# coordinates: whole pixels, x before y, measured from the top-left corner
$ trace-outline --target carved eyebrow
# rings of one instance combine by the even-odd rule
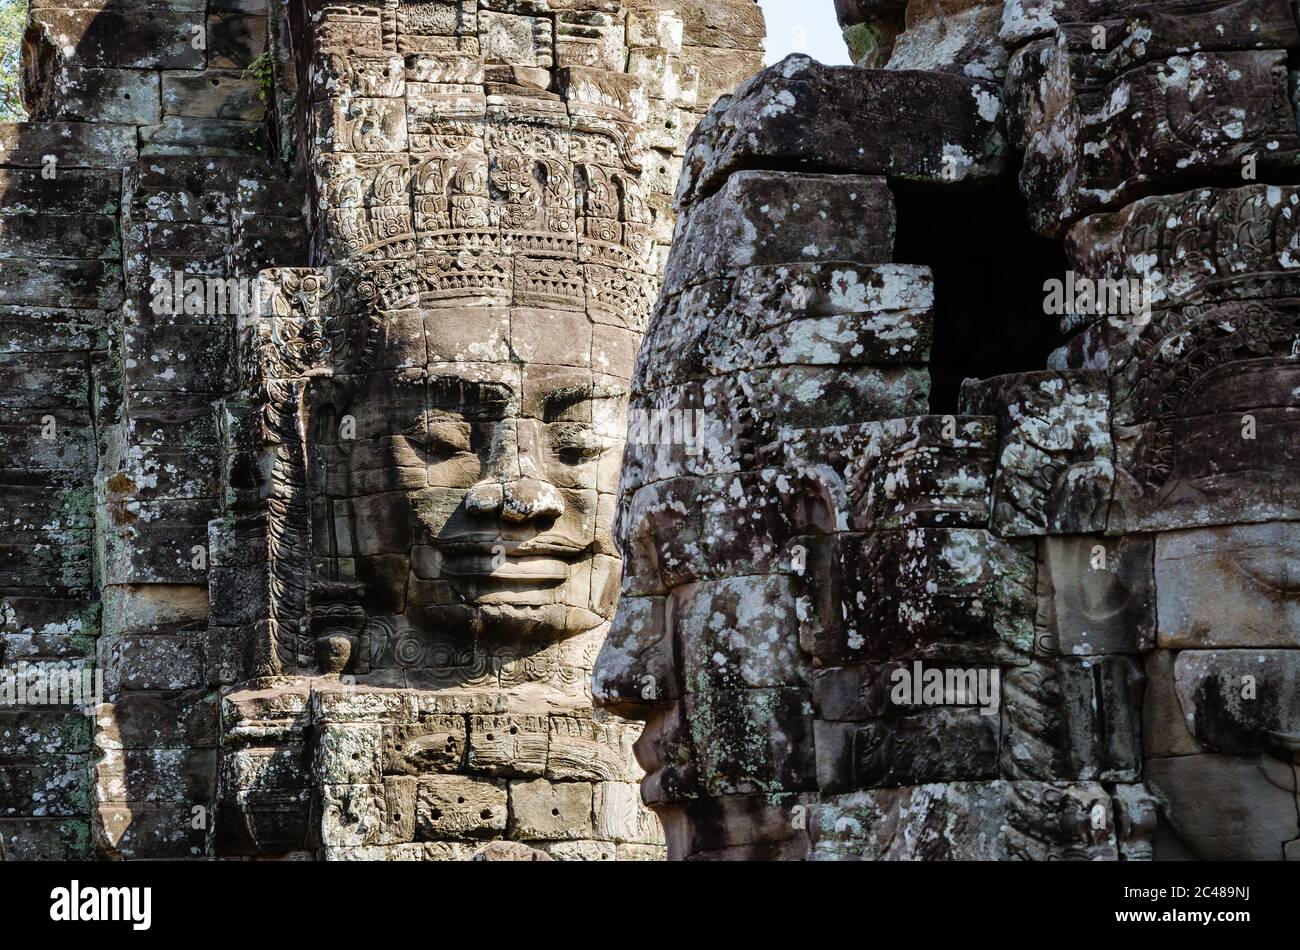
[[[595,400],[627,398],[629,393],[621,387],[592,384],[582,384],[554,390],[543,397],[543,412],[545,421],[551,421],[565,410],[583,402]]]
[[[489,404],[509,404],[514,394],[513,388],[503,382],[471,380],[460,376],[449,375],[447,376],[435,376],[430,379],[430,394],[434,404],[448,404],[463,405],[472,403]]]

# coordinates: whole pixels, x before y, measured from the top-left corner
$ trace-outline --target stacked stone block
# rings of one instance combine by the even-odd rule
[[[1020,181],[1034,228],[1061,237],[1077,278],[1140,283],[1150,306],[1134,316],[1076,312],[1061,319],[1069,340],[1051,359],[1052,372],[1096,408],[1094,432],[1078,434],[1074,447],[1095,446],[1085,474],[1053,464],[1053,492],[1074,495],[1072,519],[1048,518],[1039,556],[1057,614],[1048,641],[1063,673],[1068,662],[1089,664],[1098,689],[1135,690],[1144,677],[1140,759],[1127,749],[1122,771],[1140,775],[1160,806],[1154,857],[1277,860],[1297,856],[1296,777],[1292,742],[1300,700],[1291,676],[1297,640],[1292,587],[1296,527],[1295,450],[1295,215],[1296,119],[1289,66],[1299,38],[1294,9],[1284,3],[1228,2],[1206,5],[1008,4],[1002,33],[1012,51],[1007,86],[1010,128],[1027,155]],[[1081,559],[1085,547],[1107,552],[1108,573],[1075,569],[1086,581],[1061,586],[1062,566]]]
[[[6,500],[0,526],[0,666],[4,676],[5,701],[0,708],[0,849],[8,859],[90,856],[92,706],[81,708],[17,689],[36,686],[46,674],[63,669],[93,671],[101,616],[95,588],[93,483],[102,424],[92,378],[106,360],[108,327],[121,301],[121,245],[117,224],[122,158],[135,152],[133,129],[62,122],[0,125],[0,321],[4,327],[0,359],[5,382],[0,400],[0,435],[4,448],[0,475]]]
[[[131,854],[204,854],[217,772],[215,687],[238,676],[220,629],[211,624],[208,589],[215,559],[208,546],[208,522],[219,515],[220,431],[213,403],[232,389],[234,325],[243,288],[256,288],[255,275],[267,258],[282,254],[300,259],[306,252],[301,215],[301,189],[285,188],[264,157],[167,156],[144,161],[128,175],[123,221],[128,262],[122,341],[123,367],[117,422],[108,433],[102,464],[105,632],[101,645],[113,717],[131,717],[136,702],[151,709],[161,702],[174,729],[159,729],[147,747],[107,751],[100,772],[118,779],[101,808],[102,828],[129,836],[125,849]],[[186,281],[195,281],[200,304],[186,308]],[[148,804],[138,805],[135,789]]]
[[[636,729],[611,720],[595,720],[577,704],[567,711],[539,705],[533,713],[513,708],[507,696],[487,689],[474,693],[352,689],[322,683],[295,691],[237,691],[225,699],[227,750],[222,758],[226,809],[219,818],[221,854],[308,853],[304,842],[330,860],[466,860],[505,852],[579,860],[652,860],[662,856],[662,836],[657,821],[641,806],[636,781],[641,774],[631,754]]]
[[[290,853],[332,857],[396,856],[471,857],[492,837],[504,839],[488,856],[641,857],[658,855],[658,829],[636,802],[629,749],[634,729],[593,713],[582,687],[593,649],[576,643],[518,663],[522,683],[540,666],[566,683],[564,697],[518,719],[540,728],[510,767],[516,720],[497,722],[500,686],[518,674],[496,664],[481,696],[437,700],[442,682],[383,680],[392,720],[325,698],[340,680],[257,683],[278,618],[275,579],[267,573],[267,521],[238,514],[258,505],[257,456],[244,450],[262,409],[242,399],[256,349],[238,350],[245,304],[276,306],[259,271],[356,262],[357,207],[376,237],[391,236],[396,204],[409,197],[436,216],[436,189],[422,176],[400,176],[402,195],[376,192],[357,203],[344,193],[355,162],[429,149],[470,86],[492,97],[501,120],[520,108],[545,124],[557,103],[574,102],[576,123],[620,122],[643,192],[592,180],[582,219],[592,239],[626,238],[638,260],[583,260],[600,285],[591,305],[608,316],[593,337],[604,370],[627,364],[673,229],[670,203],[687,135],[717,95],[757,68],[764,28],[755,3],[472,2],[435,0],[344,8],[254,0],[157,0],[63,4],[36,1],[24,41],[24,95],[33,121],[4,128],[0,160],[5,185],[0,248],[10,408],[3,424],[15,464],[2,471],[17,500],[3,527],[3,665],[57,658],[94,666],[105,684],[93,716],[5,705],[0,754],[0,839],[7,857],[163,858]],[[459,783],[501,793],[507,825],[442,827],[437,807]],[[349,830],[352,814],[370,814],[376,803],[401,826],[377,837]],[[460,726],[459,754],[429,755],[428,744],[450,715]],[[561,274],[537,273],[534,307],[572,290]],[[538,358],[572,341],[517,340]],[[352,762],[383,735],[373,774]],[[383,54],[353,71],[347,55]],[[520,179],[517,213],[527,214],[528,187]],[[316,570],[309,554],[298,583]]]
[[[693,138],[679,192],[681,215],[663,292],[634,377],[633,416],[693,419],[674,440],[660,431],[630,441],[623,468],[618,532],[626,560],[620,612],[596,666],[595,694],[606,707],[648,721],[639,749],[645,797],[664,821],[670,857],[692,859],[1118,857],[1120,805],[1100,779],[1134,781],[1135,719],[1111,724],[1117,767],[1102,774],[1084,749],[1076,768],[1024,770],[1002,760],[1013,753],[1000,691],[980,710],[973,697],[946,707],[892,697],[894,674],[920,663],[940,669],[974,666],[1011,676],[1034,669],[1036,547],[1017,526],[1012,486],[999,490],[1001,440],[1032,424],[1019,413],[1005,425],[997,401],[969,405],[960,416],[926,416],[934,283],[927,267],[893,262],[897,187],[986,188],[1006,169],[999,87],[951,73],[827,68],[795,56],[761,74],[715,107]],[[1046,461],[1090,471],[1100,454],[1069,443]],[[1067,405],[1071,432],[1089,435],[1097,407]],[[1043,504],[1021,502],[1040,521]]]
[[[635,795],[634,726],[592,708],[586,682],[616,591],[619,562],[608,536],[624,418],[620,403],[672,232],[670,200],[687,134],[721,83],[756,67],[762,18],[745,4],[412,4],[356,11],[329,9],[293,33],[302,100],[300,161],[311,171],[308,212],[313,266],[264,271],[266,312],[240,321],[235,395],[222,402],[223,516],[211,522],[213,630],[243,682],[225,695],[221,721],[223,755],[214,850],[237,855],[318,854],[329,859],[453,859],[507,853],[596,860],[659,857],[662,835]],[[461,558],[446,540],[479,543],[487,530],[513,543],[536,523],[541,541],[583,540],[581,563],[534,610],[528,589],[476,607],[473,588],[439,566]],[[453,381],[466,392],[509,391],[502,408],[473,398],[454,404],[425,378]],[[587,430],[600,441],[591,447],[527,443],[528,433]],[[435,420],[464,417],[469,434],[453,462],[439,457],[454,434]],[[503,448],[475,461],[476,444],[498,440],[496,411],[509,423]],[[556,514],[534,510],[547,497]]]
[[[412,832],[387,834],[398,857],[440,838],[433,805],[456,772],[522,803],[501,838],[528,840],[563,857],[654,856],[658,831],[635,802],[629,727],[595,721],[580,689],[523,721],[543,725],[517,768],[498,763],[518,725],[484,718],[501,712],[498,696],[446,701],[460,714],[462,763],[425,763],[430,713],[411,692],[393,690],[392,724],[311,698],[331,685],[234,689],[222,713],[220,693],[263,670],[249,641],[273,626],[272,592],[255,583],[267,536],[235,518],[253,459],[238,450],[253,418],[233,399],[245,379],[235,336],[248,289],[263,269],[339,262],[353,256],[331,214],[329,161],[406,149],[406,106],[374,112],[396,88],[412,82],[410,129],[423,149],[464,79],[482,82],[504,115],[531,100],[583,102],[595,121],[617,109],[636,122],[625,130],[644,155],[645,208],[619,191],[612,227],[636,232],[647,278],[661,266],[672,231],[670,199],[687,135],[717,95],[756,68],[764,34],[754,3],[387,3],[327,14],[318,4],[225,0],[156,0],[69,5],[36,1],[24,41],[24,95],[33,121],[4,128],[2,142],[5,359],[11,377],[4,429],[14,464],[3,473],[17,500],[3,526],[3,665],[59,659],[94,667],[105,683],[95,715],[5,705],[0,756],[0,846],[8,857],[109,856],[122,858],[284,853],[366,856],[358,838],[332,823],[344,798],[364,810],[371,788],[392,785],[385,808],[397,808],[428,764],[430,786],[398,820]],[[344,91],[330,51],[342,45],[394,54]],[[389,752],[364,776],[330,752],[383,728]],[[635,327],[638,282],[613,282],[599,304]],[[469,856],[485,842],[480,828],[440,835],[453,843],[430,857]],[[547,660],[576,683],[591,660],[576,646]],[[608,328],[606,362],[629,362],[632,346]],[[439,73],[458,56],[483,61],[481,77]],[[548,779],[564,781],[565,800],[543,808]]]
[[[1139,5],[1116,0],[836,2],[859,69],[826,69],[793,57],[708,107],[757,66],[763,20],[751,1],[418,0],[357,6],[185,0],[59,6],[36,0],[25,45],[25,88],[33,122],[0,127],[0,435],[6,505],[0,524],[0,673],[64,663],[103,675],[103,703],[87,712],[30,696],[0,704],[0,853],[5,857],[320,857],[334,859],[656,858],[987,859],[1294,858],[1298,852],[1296,538],[1297,136],[1290,64],[1300,40],[1293,8],[1279,0]],[[1082,307],[1059,317],[1064,343],[1041,370],[966,382],[954,415],[930,414],[928,364],[937,328],[932,270],[896,249],[899,216],[970,190],[993,194],[1017,169],[1031,229],[1063,245],[1076,280],[1140,283],[1148,306],[1114,315]],[[413,475],[527,521],[561,498],[594,545],[577,594],[554,594],[550,642],[500,639],[501,602],[466,607],[436,543],[465,522],[372,501]],[[477,387],[514,372],[524,392],[510,417],[512,476],[469,477],[469,456],[413,462],[458,433],[421,411],[413,443],[399,377],[450,366]],[[628,443],[621,474],[603,459],[542,476],[519,434],[586,423]],[[553,419],[539,391],[571,371],[633,394],[630,412]],[[363,450],[331,431],[376,364],[393,379],[361,412]],[[258,315],[210,304],[210,286],[259,276]],[[929,669],[968,683],[939,702],[894,688]],[[467,407],[480,435],[492,402],[485,395]],[[621,574],[622,600],[596,660]]]

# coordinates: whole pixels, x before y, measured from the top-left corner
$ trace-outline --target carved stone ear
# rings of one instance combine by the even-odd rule
[[[365,591],[364,585],[356,583],[316,580],[311,587],[310,631],[314,641],[317,667],[326,674],[360,673],[368,671],[364,632],[366,616],[362,603]]]

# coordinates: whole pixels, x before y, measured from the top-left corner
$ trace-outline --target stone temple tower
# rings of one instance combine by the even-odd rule
[[[131,0],[70,4],[36,1],[23,42],[23,92],[32,120],[0,127],[0,424],[5,502],[0,510],[0,661],[25,687],[0,707],[0,851],[6,859],[201,856],[655,858],[663,852],[658,822],[639,804],[631,745],[640,727],[593,708],[587,681],[618,592],[620,560],[609,538],[631,370],[673,231],[672,198],[687,136],[715,99],[760,68],[764,25],[755,0],[302,0]],[[60,674],[85,692],[62,703],[35,688]]]
[[[799,55],[759,71],[765,23],[753,0],[54,0],[33,0],[22,65],[31,122],[0,128],[0,854],[5,858],[1052,860],[1300,858],[1300,145],[1296,100],[1300,26],[1288,0],[834,0],[855,66],[829,67]]]

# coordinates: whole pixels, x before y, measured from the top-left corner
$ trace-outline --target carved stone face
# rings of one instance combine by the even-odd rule
[[[279,810],[320,820],[313,839],[328,849],[362,848],[367,855],[443,859],[517,852],[602,860],[661,856],[662,832],[636,798],[635,727],[591,707],[591,665],[614,611],[621,563],[610,537],[634,356],[657,292],[673,225],[672,196],[685,137],[711,99],[759,65],[761,14],[752,0],[693,4],[522,0],[397,0],[315,9],[298,49],[302,122],[280,126],[298,137],[300,164],[309,170],[310,266],[261,273],[263,311],[240,323],[241,397],[228,416],[243,466],[227,534],[245,529],[254,541],[244,587],[266,604],[248,638],[257,674],[292,677],[310,708],[311,774],[294,778],[314,806]],[[261,800],[228,807],[256,827]],[[747,25],[755,41],[737,50],[738,31]]]
[[[1021,661],[1032,644],[1033,545],[997,538],[987,530],[996,420],[925,416],[924,374],[932,298],[929,271],[908,265],[879,264],[868,236],[838,223],[837,214],[878,223],[888,197],[862,178],[747,171],[695,206],[672,260],[711,274],[715,254],[743,262],[734,278],[668,285],[638,358],[616,534],[626,557],[622,599],[592,676],[598,703],[647,723],[635,750],[646,775],[641,792],[663,821],[671,857],[803,858],[809,853],[809,833],[827,815],[818,850],[840,849],[838,808],[874,813],[879,828],[907,818],[897,786],[997,778],[997,716],[974,709],[908,709],[889,700],[890,673],[915,658],[993,668]],[[809,224],[791,248],[765,216],[796,204]],[[993,788],[989,811],[1050,807]],[[691,244],[695,233],[735,235],[724,248]],[[865,855],[889,846],[883,837],[849,845]],[[827,264],[805,258],[814,251],[847,262]]]
[[[1123,333],[1098,325],[1071,344],[1070,359],[1108,368],[1117,473],[1106,530],[1130,551],[1110,564],[1126,582],[1123,608],[1108,620],[1072,624],[1061,610],[1055,617],[1063,651],[1081,642],[1085,625],[1096,652],[1144,653],[1146,681],[1142,705],[1143,779],[1161,801],[1162,830],[1155,840],[1154,857],[1232,860],[1295,858],[1298,846],[1296,753],[1300,731],[1300,687],[1293,658],[1300,641],[1300,586],[1293,573],[1300,546],[1300,501],[1295,474],[1299,396],[1295,339],[1299,327],[1292,249],[1297,190],[1253,185],[1152,197],[1076,225],[1069,238],[1073,258],[1091,273],[1139,272],[1152,282],[1158,307],[1149,324]],[[1058,605],[1083,596],[1085,573],[1050,571]],[[1215,243],[1211,235],[1224,233],[1234,239]]]
[[[1147,781],[1166,803],[1165,816],[1172,834],[1158,845],[1156,858],[1193,856],[1207,860],[1275,860],[1296,857],[1300,834],[1297,812],[1300,792],[1295,763],[1300,746],[1300,668],[1295,661],[1300,640],[1300,583],[1295,566],[1300,558],[1300,521],[1274,521],[1166,530],[1155,536],[1154,576],[1157,595],[1157,651],[1149,661],[1146,723]],[[1267,375],[1257,372],[1263,361],[1219,367],[1217,386],[1200,387],[1201,394],[1219,390],[1209,407],[1236,410],[1179,417],[1178,431],[1218,430],[1213,442],[1180,441],[1172,473],[1183,485],[1198,479],[1211,484],[1214,494],[1269,508],[1283,499],[1266,488],[1294,478],[1293,466],[1276,464],[1289,455],[1294,407],[1293,366],[1274,366]],[[1243,417],[1256,419],[1255,439],[1243,438]],[[1236,384],[1224,393],[1222,381],[1235,371]],[[1259,405],[1242,404],[1242,395],[1252,395]]]
[[[1296,708],[1294,580],[1282,566],[1294,560],[1296,506],[1280,460],[1292,458],[1293,373],[1291,311],[1159,313],[1149,332],[1172,337],[1136,349],[1129,394],[1118,361],[975,381],[963,390],[962,417],[921,417],[902,366],[925,355],[881,349],[869,332],[905,333],[910,324],[868,289],[901,276],[884,266],[792,264],[770,268],[766,255],[791,252],[735,242],[736,276],[690,236],[762,233],[763,194],[798,187],[779,173],[742,172],[690,210],[675,254],[699,272],[667,287],[638,360],[631,411],[703,412],[677,429],[696,436],[628,450],[617,531],[627,558],[621,607],[593,672],[598,702],[648,723],[636,750],[647,775],[642,792],[662,818],[674,857],[923,856],[1158,857],[1180,848],[1203,857],[1252,857],[1294,851]],[[990,717],[959,702],[898,701],[891,692],[895,671],[919,663],[1001,673]],[[841,183],[805,182],[797,203],[816,214],[816,190]],[[1241,412],[1259,422],[1260,442],[1240,444]],[[1157,835],[1156,802],[1156,790],[1167,820]],[[1172,431],[1179,455],[1164,452]]]
[[[389,316],[384,360],[338,416],[327,416],[339,433],[323,459],[331,523],[319,525],[316,536],[329,538],[342,565],[350,562],[366,591],[365,605],[370,615],[400,616],[418,629],[536,645],[592,629],[611,618],[620,573],[609,533],[609,505],[600,502],[614,491],[626,425],[626,369],[613,364],[628,357],[602,345],[600,372],[591,369],[592,326],[583,313],[467,306],[458,310],[404,311]]]
[[[1167,817],[1175,837],[1157,857],[1194,855],[1202,859],[1265,860],[1293,857],[1298,838],[1295,754],[1300,748],[1300,722],[1296,702],[1300,687],[1296,646],[1300,644],[1300,586],[1293,574],[1300,547],[1300,523],[1270,523],[1164,533],[1157,537],[1155,569],[1160,598],[1159,649],[1150,662],[1147,723],[1148,781],[1168,803]]]
[[[524,653],[594,630],[612,617],[620,564],[609,536],[634,350],[657,286],[656,227],[668,204],[647,205],[652,162],[637,123],[647,92],[639,79],[626,73],[626,25],[617,2],[597,12],[481,9],[473,3],[403,3],[394,16],[401,47],[382,56],[330,53],[319,65],[322,134],[315,145],[320,243],[351,280],[345,323],[372,326],[355,363],[338,360],[315,426],[313,540],[319,573],[328,580],[355,581],[363,588],[365,615],[407,642],[436,642],[476,656],[493,649]],[[370,662],[377,669],[432,663],[426,650],[396,651],[372,640]],[[469,34],[481,56],[446,52],[438,30]],[[381,37],[389,26],[383,15],[374,21]]]

